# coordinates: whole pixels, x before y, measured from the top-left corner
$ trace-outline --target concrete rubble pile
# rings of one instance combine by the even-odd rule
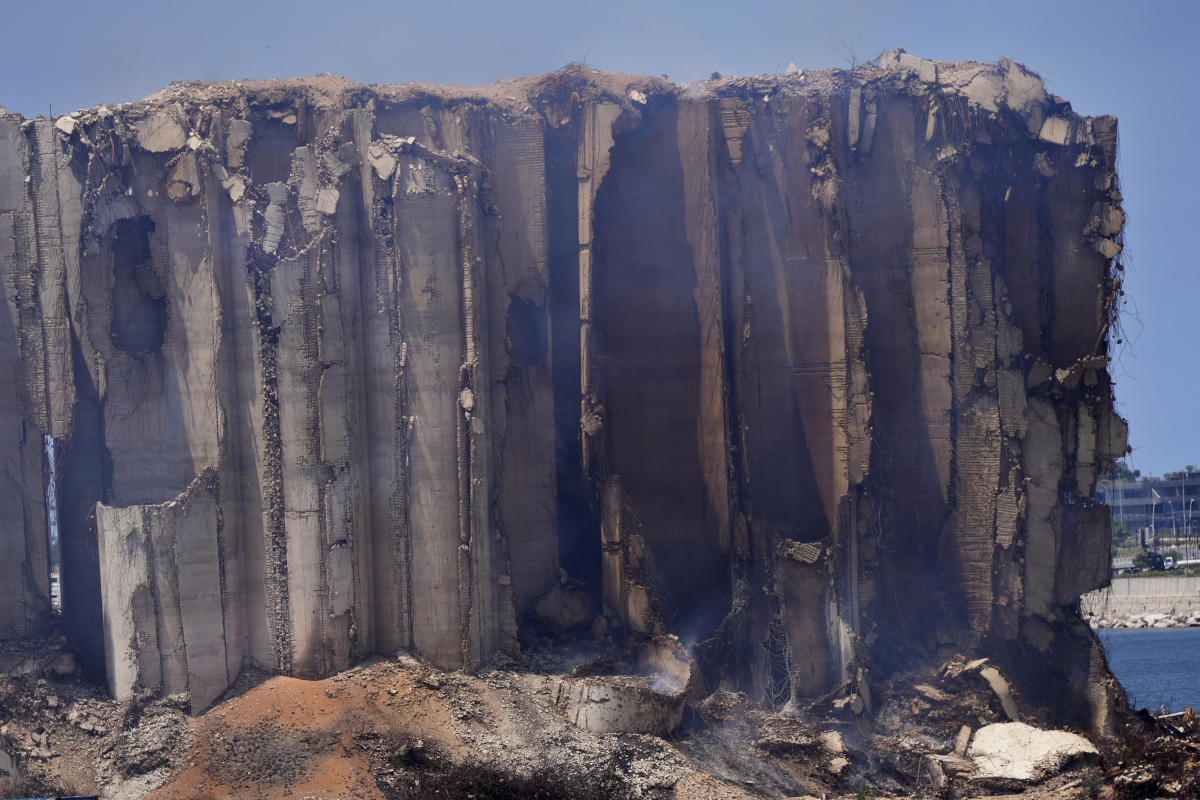
[[[0,796],[95,795],[115,800],[215,797],[358,797],[393,800],[421,797],[420,786],[437,786],[437,797],[722,800],[761,798],[968,797],[1001,794],[1035,800],[1107,797],[1117,800],[1194,797],[1200,781],[1200,760],[1193,758],[1200,736],[1193,713],[1164,724],[1124,717],[1117,737],[1086,738],[1060,729],[1044,710],[1029,711],[990,661],[958,656],[877,684],[873,711],[859,714],[829,698],[808,705],[801,714],[774,712],[741,693],[718,689],[691,703],[678,728],[668,737],[639,718],[637,728],[578,725],[578,706],[563,708],[574,686],[631,686],[630,679],[588,675],[590,664],[566,674],[516,668],[447,672],[409,656],[375,659],[318,681],[245,672],[222,702],[200,715],[187,716],[185,694],[116,701],[74,675],[0,673],[0,748],[18,774],[16,791],[0,776]],[[613,695],[614,710],[591,706],[599,722],[618,722],[637,697]],[[668,647],[645,659],[672,657]]]
[[[81,668],[120,698],[186,693],[193,713],[209,707],[247,668],[306,678],[326,677],[375,655],[405,651],[441,668],[475,670],[501,659],[520,660],[545,629],[685,650],[691,663],[643,680],[593,680],[562,701],[583,719],[597,693],[658,692],[656,719],[597,722],[651,731],[675,726],[684,698],[729,689],[779,711],[826,697],[857,713],[874,708],[873,683],[938,653],[968,652],[991,658],[1023,699],[1063,723],[1103,733],[1121,699],[1076,601],[1108,581],[1109,512],[1092,502],[1096,475],[1127,449],[1106,366],[1121,283],[1121,196],[1116,184],[1116,119],[1081,117],[1018,63],[933,63],[896,51],[855,70],[713,80],[686,86],[580,68],[483,87],[365,86],[334,78],[174,84],[144,101],[37,120],[0,115],[0,357],[9,380],[0,389],[0,638],[35,636],[49,615],[45,493],[53,470],[61,529],[63,627]]]

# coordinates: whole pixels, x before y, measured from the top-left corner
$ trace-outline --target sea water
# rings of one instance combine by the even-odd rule
[[[1163,629],[1102,630],[1097,632],[1106,649],[1111,669],[1124,688],[1134,709],[1148,708],[1153,714],[1163,705],[1168,712],[1176,712],[1190,706],[1200,711],[1200,628],[1171,628]]]

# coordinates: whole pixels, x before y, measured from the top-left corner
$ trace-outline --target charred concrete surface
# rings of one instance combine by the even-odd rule
[[[545,625],[588,628],[601,641],[681,640],[695,657],[695,692],[739,691],[770,709],[795,710],[822,697],[856,712],[876,708],[879,681],[955,651],[991,657],[1025,702],[1075,726],[1108,731],[1118,695],[1076,601],[1108,580],[1108,511],[1091,503],[1096,474],[1127,448],[1105,365],[1120,284],[1123,214],[1116,179],[1116,120],[1081,117],[1018,63],[933,63],[896,51],[856,70],[723,79],[687,85],[576,68],[485,87],[363,86],[335,78],[175,84],[144,101],[48,119],[0,115],[0,348],[14,377],[0,393],[5,485],[0,495],[0,637],[27,637],[49,612],[44,490],[54,470],[64,545],[62,621],[79,663],[117,696],[188,693],[191,711],[202,711],[248,668],[302,678],[326,677],[372,656],[404,650],[443,668],[472,670],[521,653]],[[43,463],[43,436],[55,439],[56,464]]]

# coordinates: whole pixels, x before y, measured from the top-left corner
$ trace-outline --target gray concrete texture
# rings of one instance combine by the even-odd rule
[[[1085,617],[1103,621],[1113,621],[1123,618],[1141,615],[1200,616],[1200,577],[1181,575],[1119,578],[1113,579],[1110,586],[1090,592],[1081,598],[1081,610]]]
[[[407,650],[445,668],[475,668],[504,653],[514,658],[537,601],[567,579],[590,587],[612,625],[699,642],[703,669],[777,705],[886,673],[897,648],[1022,642],[1063,668],[1065,714],[1096,719],[1104,673],[1074,601],[1107,581],[1108,517],[1088,505],[1098,470],[1125,451],[1125,426],[1113,412],[1106,346],[1120,282],[1120,195],[1116,183],[1116,120],[1080,117],[1019,64],[935,63],[900,52],[854,70],[715,80],[689,86],[580,68],[483,87],[363,86],[336,78],[175,84],[143,101],[42,120],[0,114],[0,349],[12,379],[1,388],[0,636],[25,636],[48,613],[42,436],[57,440],[65,625],[79,654],[115,693],[190,691],[194,710],[207,706],[247,665],[298,676],[325,676],[373,654]]]

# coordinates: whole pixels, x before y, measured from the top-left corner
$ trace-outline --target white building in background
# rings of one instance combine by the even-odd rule
[[[1119,522],[1132,534],[1145,530],[1150,537],[1200,539],[1200,471],[1172,473],[1172,477],[1155,478],[1100,480],[1097,486],[1097,500],[1110,506],[1112,519]]]

